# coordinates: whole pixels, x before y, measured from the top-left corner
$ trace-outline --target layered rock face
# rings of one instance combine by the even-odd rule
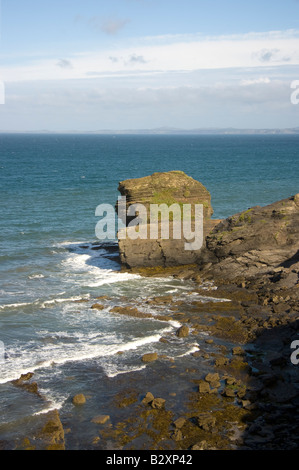
[[[294,196],[274,203],[264,207],[257,206],[228,218],[217,225],[211,233],[206,237],[206,246],[202,251],[199,264],[201,268],[209,272],[214,279],[219,278],[230,280],[239,277],[247,278],[266,273],[274,269],[278,272],[288,269],[296,282],[297,278],[295,270],[299,268],[299,194]],[[289,283],[281,279],[281,283]]]
[[[182,218],[185,205],[191,205],[192,209],[197,205],[202,205],[203,211],[203,237],[210,232],[217,222],[210,219],[213,212],[210,193],[202,184],[180,171],[171,171],[163,173],[155,173],[150,176],[120,182],[118,188],[121,196],[126,198],[126,222],[120,212],[120,207],[117,203],[117,209],[119,216],[126,223],[127,228],[119,231],[118,236],[121,263],[128,268],[139,267],[149,267],[160,266],[164,267],[191,264],[198,261],[201,249],[195,244],[193,249],[186,249],[186,244],[192,240],[186,234],[181,221],[180,226],[180,238],[173,234],[174,225],[177,229],[177,213],[166,211],[167,222],[169,229],[169,237],[165,237],[161,231],[161,223],[159,223],[158,236],[153,236],[155,229],[152,218],[150,218],[152,205],[164,205],[168,208],[175,204]],[[137,227],[129,226],[138,213],[140,219],[139,234],[143,233],[145,236],[136,236]],[[195,211],[190,218],[190,227],[195,234],[196,229],[195,220]],[[141,204],[147,213],[135,212],[136,204]],[[134,211],[128,214],[133,205]]]
[[[165,203],[169,205],[174,203],[189,204],[203,204],[204,208],[204,218],[209,220],[213,213],[211,202],[211,196],[207,189],[199,182],[188,176],[183,171],[169,171],[171,172],[157,173],[142,178],[126,180],[119,183],[118,190],[122,196],[126,196],[127,204],[127,209],[131,204],[142,203],[148,210],[150,204],[158,204]]]

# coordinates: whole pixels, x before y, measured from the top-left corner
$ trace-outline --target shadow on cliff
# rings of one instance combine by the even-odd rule
[[[251,343],[247,343],[247,359],[252,368],[246,399],[250,402],[247,428],[242,436],[241,448],[257,450],[298,450],[299,442],[299,367],[294,358],[299,358],[299,347],[292,349],[292,342],[299,339],[299,318],[293,322],[285,325],[262,330],[257,339]]]
[[[285,268],[289,268],[294,264],[298,262],[299,262],[299,249],[293,256],[281,264],[280,266]]]

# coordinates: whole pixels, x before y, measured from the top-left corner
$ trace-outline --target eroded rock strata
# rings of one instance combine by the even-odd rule
[[[185,249],[185,244],[191,241],[185,231],[182,222],[180,228],[181,237],[177,239],[173,231],[175,216],[172,212],[169,218],[169,239],[162,235],[160,222],[158,236],[153,236],[151,231],[154,224],[150,216],[150,205],[160,205],[165,204],[169,207],[176,203],[182,218],[183,216],[183,206],[189,204],[194,209],[196,205],[203,205],[203,230],[204,236],[211,231],[218,221],[210,219],[213,213],[210,193],[202,184],[180,171],[172,171],[163,173],[156,173],[142,178],[126,180],[119,183],[119,191],[122,197],[126,197],[126,219],[120,212],[118,202],[116,206],[119,214],[127,228],[120,231],[118,235],[120,258],[122,264],[128,268],[138,267],[171,266],[190,264],[198,261],[201,248]],[[142,204],[146,212],[145,218],[138,214],[142,221],[142,229],[145,237],[134,238],[135,227],[128,227],[134,218],[134,215],[128,215],[129,208],[137,204]],[[190,227],[195,231],[195,212],[192,212]]]
[[[299,194],[263,207],[254,207],[228,218],[217,225],[212,232],[206,238],[206,247],[202,250],[199,265],[200,269],[208,271],[211,277],[216,278],[222,277],[228,280],[238,277],[250,278],[276,270],[273,274],[277,277],[281,273],[280,285],[285,287],[294,286],[297,281],[296,273],[292,271],[299,266]],[[281,274],[288,268],[292,268],[289,272],[285,271],[285,275]]]

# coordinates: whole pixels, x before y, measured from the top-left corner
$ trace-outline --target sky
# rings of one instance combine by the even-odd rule
[[[130,129],[134,130],[170,127],[185,129],[210,128],[286,128],[299,126],[299,106],[290,100],[295,82],[299,86],[299,0],[252,0],[248,2],[236,0],[45,0],[0,0],[0,131],[32,131],[43,130],[63,132]]]

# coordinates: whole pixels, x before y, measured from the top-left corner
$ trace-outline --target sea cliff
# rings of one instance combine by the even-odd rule
[[[185,249],[185,244],[190,242],[183,228],[183,208],[189,205],[191,210],[200,204],[202,208],[202,218],[199,229],[203,231],[204,238],[219,221],[211,219],[213,212],[210,193],[203,184],[195,180],[181,171],[171,171],[163,173],[155,173],[146,177],[121,181],[118,188],[122,197],[126,198],[126,215],[134,207],[138,209],[141,204],[146,214],[140,225],[145,236],[136,238],[134,225],[130,227],[133,217],[122,218],[127,228],[118,232],[120,260],[123,266],[127,268],[160,266],[165,267],[191,264],[199,261],[202,244],[199,248],[195,243],[194,248]],[[161,226],[164,217],[160,215],[158,236],[152,237],[153,220],[150,220],[151,206],[162,206],[170,208],[175,206],[179,214],[179,228],[181,236],[177,237],[174,232],[175,216],[173,212],[166,212],[167,219],[167,237],[162,237]],[[195,211],[190,218],[190,229],[195,233]],[[119,204],[115,205],[119,213]]]

